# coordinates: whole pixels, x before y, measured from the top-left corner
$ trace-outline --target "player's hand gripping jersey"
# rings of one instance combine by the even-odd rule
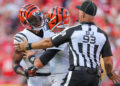
[[[32,42],[30,43],[35,42],[36,42],[42,39],[42,38],[46,38],[46,37],[50,36],[51,32],[47,31],[46,30],[44,27],[43,31],[42,29],[40,34],[43,34],[43,37],[40,37],[40,35],[37,35],[33,33],[28,29],[24,29],[24,30],[18,33],[14,36],[14,43],[22,42],[22,38],[23,38],[29,42]],[[43,73],[41,72],[45,73],[49,73],[50,72],[49,67],[47,64],[46,66],[45,66],[41,69],[38,70],[37,72]],[[25,57],[24,60],[28,69],[30,67],[34,65],[27,59]],[[45,50],[39,49],[37,53],[35,55],[36,58],[41,56],[44,51]],[[31,51],[35,51],[33,48]]]

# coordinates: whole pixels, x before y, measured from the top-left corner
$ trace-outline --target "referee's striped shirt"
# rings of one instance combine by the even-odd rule
[[[100,56],[101,54],[103,58],[108,56],[112,56],[112,54],[110,44],[107,36],[106,33],[99,28],[93,23],[82,22],[81,24],[67,29],[56,35],[51,38],[51,40],[55,47],[56,46],[60,46],[58,45],[62,44],[66,42],[69,42],[69,48],[70,66],[83,66],[93,68],[97,68],[95,67],[100,66]]]

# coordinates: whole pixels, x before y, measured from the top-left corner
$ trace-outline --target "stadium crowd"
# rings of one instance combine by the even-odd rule
[[[27,3],[32,3],[38,5],[43,12],[45,14],[49,8],[56,6],[62,6],[66,8],[67,8],[70,13],[71,20],[70,23],[71,26],[77,24],[78,24],[78,16],[75,16],[78,14],[75,7],[83,2],[85,0],[0,0],[0,86],[2,85],[4,86],[10,84],[8,85],[14,86],[15,83],[15,86],[23,86],[23,85],[25,82],[25,78],[20,76],[16,74],[15,73],[12,68],[12,57],[14,48],[13,47],[13,37],[17,32],[22,30],[24,29],[18,20],[18,17],[17,17],[19,9],[21,6]],[[93,0],[97,5],[98,6],[98,10],[97,15],[95,19],[95,23],[100,27],[108,34],[112,47],[114,64],[114,71],[120,75],[120,35],[120,4],[119,6],[120,0]],[[103,78],[102,85],[100,86],[113,86],[112,82],[108,80],[106,76]]]

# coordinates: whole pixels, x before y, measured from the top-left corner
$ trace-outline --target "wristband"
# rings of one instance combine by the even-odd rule
[[[108,73],[107,75],[108,77],[112,77],[114,75],[112,73]]]
[[[33,70],[38,70],[38,68],[34,66],[30,69]]]
[[[29,61],[33,64],[34,63],[35,57],[36,56],[32,55],[30,56],[29,57]]]
[[[25,75],[28,79],[28,69],[25,69]]]
[[[16,73],[18,68],[23,68],[19,65],[18,65],[14,67],[14,70]]]
[[[30,76],[28,72],[31,70],[32,71],[37,71],[39,69],[34,66],[33,66],[27,69],[25,69],[25,75],[28,79],[28,77],[33,77],[31,76]]]
[[[27,50],[31,50],[32,49],[31,46],[32,43],[28,43],[26,47]]]

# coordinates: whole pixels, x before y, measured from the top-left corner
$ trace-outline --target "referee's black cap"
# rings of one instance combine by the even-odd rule
[[[79,5],[78,5],[75,7],[81,10],[87,14],[93,16],[95,16],[97,11],[97,7],[96,4],[89,0],[85,1],[84,1],[81,6]]]

